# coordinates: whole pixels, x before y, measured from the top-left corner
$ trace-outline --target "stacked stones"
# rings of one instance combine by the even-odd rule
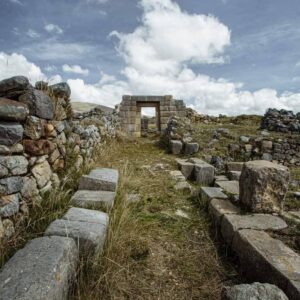
[[[285,133],[290,132],[300,132],[300,112],[295,115],[292,111],[272,109],[270,108],[265,114],[263,118],[261,123],[261,127],[262,129],[266,129],[270,131],[285,132]]]
[[[26,77],[18,76],[0,82],[0,240],[4,238],[8,239],[14,234],[14,224],[12,220],[17,220],[15,216],[21,216],[28,213],[28,204],[39,203],[43,194],[58,186],[60,182],[58,174],[65,166],[65,161],[68,155],[68,149],[72,149],[77,155],[76,167],[80,166],[84,161],[91,157],[93,147],[99,143],[101,139],[98,128],[92,125],[85,128],[72,123],[69,119],[72,115],[70,108],[70,89],[66,82],[49,86],[43,82],[38,82],[35,88],[31,85]]]
[[[300,137],[297,136],[280,139],[282,138],[274,138],[263,136],[254,137],[240,136],[240,144],[233,144],[229,145],[229,154],[234,158],[240,158],[246,160],[253,159],[251,160],[259,159],[278,162],[287,166],[295,165],[300,166]],[[267,132],[263,132],[263,134],[267,134]]]
[[[190,121],[186,118],[182,118],[174,116],[170,118],[168,122],[167,127],[163,133],[161,140],[162,144],[168,147],[171,153],[177,155],[181,154],[188,155],[193,155],[199,151],[199,144],[193,141],[192,134],[192,130]]]

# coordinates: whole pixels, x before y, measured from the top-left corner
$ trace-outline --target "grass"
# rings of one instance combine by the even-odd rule
[[[167,155],[155,145],[155,141],[150,139],[139,139],[110,144],[106,146],[107,152],[102,152],[96,164],[101,167],[111,167],[119,169],[121,176],[121,180],[115,206],[110,218],[110,224],[108,238],[102,256],[90,258],[89,263],[81,268],[78,282],[73,294],[73,299],[219,299],[222,285],[236,279],[236,275],[229,263],[225,263],[220,257],[215,244],[210,235],[210,222],[207,218],[205,212],[194,205],[187,197],[173,189],[174,183],[168,174],[170,169],[175,169],[174,157]],[[137,203],[128,203],[125,195],[138,192],[141,196],[141,201]],[[175,214],[178,208],[188,214],[189,218],[184,218]]]

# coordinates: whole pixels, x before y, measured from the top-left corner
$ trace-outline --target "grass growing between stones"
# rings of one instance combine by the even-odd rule
[[[113,143],[107,147],[107,152],[99,154],[98,166],[118,168],[121,174],[121,180],[114,209],[111,215],[107,243],[101,256],[90,258],[89,263],[81,268],[77,285],[72,298],[77,299],[219,299],[222,286],[226,282],[234,279],[236,275],[229,266],[224,264],[217,252],[216,247],[209,234],[210,222],[206,217],[206,213],[200,210],[185,196],[173,189],[174,183],[169,175],[169,171],[175,169],[174,157],[166,154],[156,146],[151,139],[140,139],[123,142]],[[127,203],[126,198],[129,193],[139,193],[142,199],[135,203]]]

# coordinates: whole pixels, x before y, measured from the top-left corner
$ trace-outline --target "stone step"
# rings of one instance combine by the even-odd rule
[[[102,250],[106,237],[108,225],[108,216],[104,216],[105,213],[86,209],[82,210],[77,208],[78,209],[70,209],[65,215],[62,219],[58,219],[51,223],[45,232],[45,236],[64,236],[73,238],[79,247],[80,254],[84,256],[88,255],[91,253],[97,252]]]
[[[214,181],[215,172],[215,168],[211,165],[207,163],[204,161],[197,159],[190,160],[195,163],[194,170],[194,175],[193,175],[196,182],[196,183],[205,185],[212,185]]]
[[[53,236],[51,237],[43,237],[31,240],[24,248],[16,252],[14,256],[4,265],[0,272],[0,300],[7,300],[20,299],[25,300],[59,300],[68,299],[69,288],[75,279],[76,270],[78,262],[78,253],[76,245],[73,239],[64,237]]]
[[[228,199],[227,195],[226,195],[223,193],[221,188],[213,187],[201,187],[199,192],[201,200],[208,203],[213,199]]]
[[[233,240],[233,249],[238,254],[241,271],[241,275],[252,281],[265,282],[276,285],[284,291],[290,300],[296,300],[300,299],[300,256],[291,249],[278,240],[273,238],[265,232],[256,230],[245,229],[237,231]]]
[[[90,172],[89,175],[84,175],[80,178],[79,185],[79,190],[83,190],[104,191],[110,191],[115,192],[117,189],[119,174],[118,170],[112,169],[102,168],[98,168],[100,169],[95,169]]]
[[[116,194],[115,192],[105,191],[96,191],[84,190],[80,190],[75,193],[71,199],[70,203],[75,206],[85,208],[104,209],[109,210],[113,207]]]
[[[214,186],[222,188],[225,192],[231,195],[235,195],[238,196],[239,194],[239,181],[233,180],[229,181],[216,181]]]

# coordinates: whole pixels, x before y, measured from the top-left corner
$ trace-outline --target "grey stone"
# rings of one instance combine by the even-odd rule
[[[48,181],[44,187],[40,188],[40,190],[39,190],[41,195],[42,195],[51,191],[52,189],[52,182],[50,181]]]
[[[239,181],[241,174],[241,172],[239,171],[229,171],[228,174],[228,176],[230,180]]]
[[[85,175],[80,178],[79,185],[79,190],[84,190],[105,191],[112,191],[112,192],[116,191],[118,183],[119,175],[118,171],[113,169],[101,168],[98,169],[95,169],[90,172],[89,175]]]
[[[70,203],[75,206],[78,206],[84,208],[88,208],[90,207],[98,209],[105,208],[109,210],[113,207],[116,194],[115,192],[107,191],[100,191],[82,190],[78,190],[73,196],[71,199]]]
[[[229,180],[228,177],[227,177],[224,175],[218,175],[214,177],[214,180],[217,181],[228,181]]]
[[[47,94],[46,95],[43,91],[38,90],[34,90],[27,92],[19,97],[19,101],[27,104],[29,108],[30,114],[41,118],[49,120],[53,119],[54,115],[54,107],[52,101]]]
[[[221,224],[221,218],[226,214],[238,214],[240,213],[240,209],[236,206],[232,204],[229,200],[213,199],[212,199],[209,204],[209,211],[213,218],[216,224]]]
[[[14,195],[1,196],[0,199],[0,217],[10,217],[14,215],[19,212],[19,208],[20,194],[12,194]]]
[[[190,184],[188,182],[184,181],[180,181],[175,184],[174,188],[176,191],[180,191],[184,193],[189,194],[192,192],[192,188]]]
[[[179,155],[181,152],[183,148],[183,143],[179,140],[172,140],[171,139],[170,144],[171,153],[175,155]]]
[[[225,288],[222,294],[222,300],[288,300],[287,296],[285,295],[283,291],[278,288],[277,286],[266,283],[258,283],[256,282],[252,284],[243,284],[237,285],[230,287]]]
[[[58,149],[55,149],[50,155],[49,159],[49,163],[52,164],[60,157],[60,153]]]
[[[33,167],[31,171],[35,178],[37,182],[39,188],[42,188],[50,181],[52,173],[49,163],[46,161],[43,162],[38,164],[37,164]]]
[[[271,237],[263,231],[245,229],[237,232],[234,237],[233,242],[233,250],[238,254],[241,272],[241,275],[246,277],[248,280],[271,283],[276,285],[284,291],[290,300],[295,300],[300,299],[300,259],[299,255],[285,245],[280,241]]]
[[[45,129],[46,121],[37,117],[33,116],[29,116],[26,121],[25,125],[24,126],[24,134],[28,137],[34,140],[38,140],[39,139],[43,136],[45,135]]]
[[[9,219],[4,219],[2,223],[3,223],[4,236],[6,239],[10,239],[15,233],[14,223]],[[1,233],[0,234],[0,240],[1,238]],[[1,227],[0,230],[1,231]]]
[[[174,171],[170,171],[170,176],[173,177],[171,178],[177,182],[184,181],[185,181],[185,178],[181,172],[181,171],[176,170]]]
[[[192,175],[193,177],[194,164],[181,159],[177,159],[176,161],[179,169],[185,178],[186,179],[191,179]]]
[[[87,256],[95,252],[101,251],[104,245],[106,237],[107,229],[107,225],[99,223],[72,220],[62,219],[57,219],[49,225],[45,232],[45,236],[61,236],[70,237],[74,239],[76,243],[79,247],[79,251],[82,256]]]
[[[224,240],[230,245],[232,241],[234,235],[238,230],[243,229],[266,230],[274,230],[272,231],[281,230],[288,227],[287,226],[286,222],[279,217],[267,214],[255,214],[251,215],[225,215],[222,220],[221,229]]]
[[[23,156],[0,156],[0,178],[5,176],[22,175],[27,173],[28,169],[28,160]]]
[[[199,144],[197,143],[186,143],[184,146],[184,154],[187,155],[192,155],[198,152],[199,150]]]
[[[229,181],[217,181],[215,182],[215,186],[222,188],[225,192],[231,195],[239,195],[239,181],[233,180]]]
[[[0,122],[0,144],[8,146],[11,146],[19,142],[23,139],[23,134],[24,130],[21,124],[17,123],[5,122]]]
[[[240,141],[244,143],[248,143],[250,139],[249,137],[245,136],[240,136]]]
[[[6,121],[24,121],[28,115],[29,114],[29,110],[26,104],[20,103],[19,102],[3,98],[0,98],[0,119]]]
[[[18,154],[22,154],[24,150],[24,149],[23,145],[18,143],[12,146],[10,146],[0,145],[0,155],[7,155]]]
[[[32,88],[27,78],[23,76],[15,76],[10,78],[0,81],[0,97],[4,97],[17,100],[19,96],[23,94],[26,91]]]
[[[71,90],[69,86],[66,82],[60,82],[62,83],[55,84],[48,87],[51,93],[56,97],[67,99],[70,98],[71,94]]]
[[[63,300],[68,299],[69,289],[75,279],[76,270],[78,262],[78,253],[76,245],[73,239],[64,237],[52,236],[54,237],[44,237],[35,239],[27,243],[25,247],[17,252],[4,266],[0,272],[0,300],[20,299],[25,300]]]
[[[199,193],[202,200],[203,201],[208,202],[215,198],[216,199],[228,199],[228,197],[224,194],[220,188],[212,187],[201,187],[200,189],[200,193]]]
[[[263,153],[262,156],[262,160],[271,161],[272,161],[273,158],[271,154],[269,153]]]
[[[244,164],[244,162],[228,162],[226,165],[226,169],[228,172],[231,171],[239,171],[241,172],[243,168]]]
[[[13,177],[9,177],[1,179],[0,180],[0,196],[3,195],[8,195],[20,192],[22,188],[23,184],[23,178],[19,176],[15,176]]]
[[[141,196],[138,194],[130,194],[128,195],[127,196],[127,200],[129,203],[133,203],[138,202],[141,200]]]
[[[213,184],[214,181],[215,169],[213,166],[203,161],[200,162],[202,163],[198,162],[194,167],[194,176],[196,183],[201,184],[205,184],[209,185]]]
[[[245,164],[240,180],[240,202],[248,209],[253,212],[278,212],[282,209],[286,193],[288,188],[289,176],[289,171],[287,167],[266,161],[250,161]]]

